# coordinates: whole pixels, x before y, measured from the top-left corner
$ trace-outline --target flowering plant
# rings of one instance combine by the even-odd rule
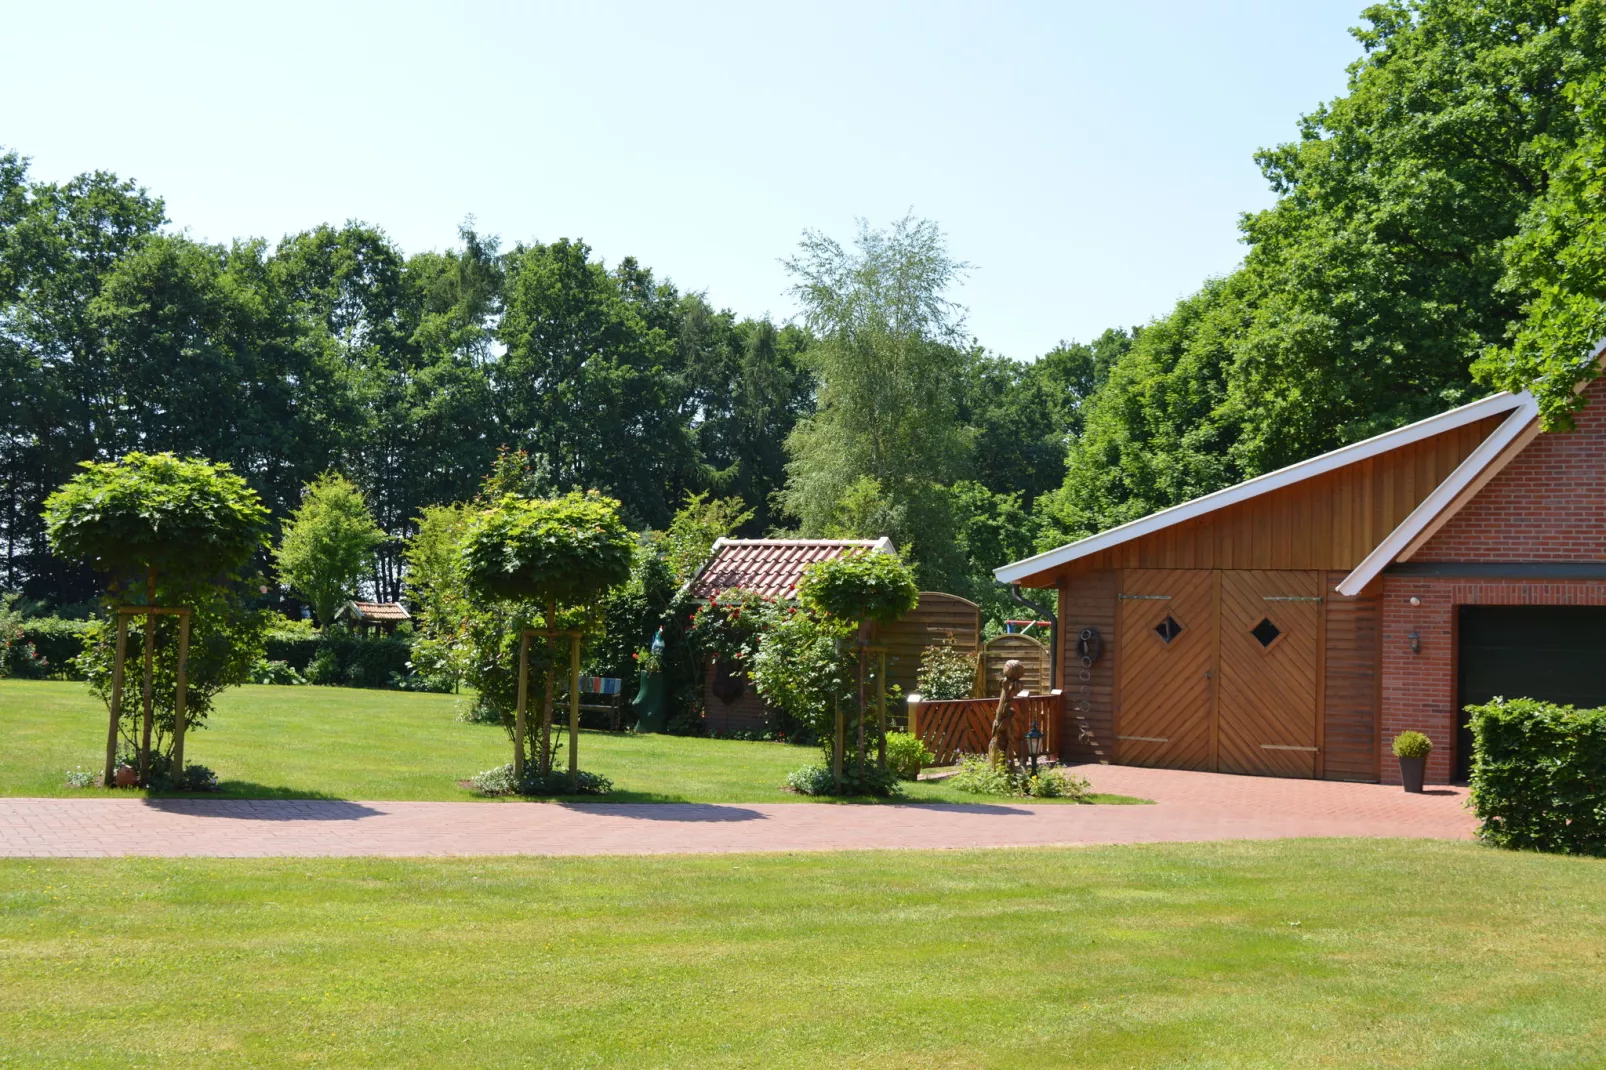
[[[701,650],[723,661],[749,661],[756,651],[766,609],[774,603],[775,599],[742,589],[731,589],[717,593],[690,615],[690,636]]]

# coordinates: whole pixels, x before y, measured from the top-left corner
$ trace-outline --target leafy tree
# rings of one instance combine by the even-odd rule
[[[798,602],[812,614],[844,624],[855,622],[859,629],[857,701],[855,705],[856,766],[853,779],[858,787],[872,784],[861,775],[867,768],[866,739],[867,704],[865,694],[865,630],[870,623],[890,624],[915,608],[919,592],[913,573],[895,554],[872,552],[849,553],[806,567],[797,587]],[[833,778],[839,790],[843,787],[844,723],[838,718],[834,743]],[[875,725],[874,729],[878,752],[877,768],[884,774],[886,767],[884,725]]]
[[[677,586],[688,583],[708,559],[716,542],[721,538],[728,537],[754,518],[754,510],[745,508],[741,500],[736,498],[710,499],[706,492],[687,495],[683,505],[675,514],[661,540],[660,553]]]
[[[275,556],[281,579],[309,602],[321,626],[329,627],[341,603],[355,595],[360,578],[371,569],[373,551],[385,541],[385,535],[375,523],[361,491],[347,478],[331,471],[306,486],[301,503],[286,524]]]
[[[176,707],[178,621],[145,616],[145,666],[147,671],[142,726],[137,747],[141,784],[152,785],[152,734],[164,700],[155,679],[162,658],[167,658],[173,678],[166,724],[173,730],[204,721],[213,694],[243,681],[238,665],[252,666],[260,655],[262,622],[225,590],[225,584],[265,544],[267,512],[254,492],[226,466],[160,454],[131,453],[117,462],[83,462],[82,470],[45,502],[46,529],[54,553],[108,575],[107,611],[130,599],[116,594],[128,580],[143,579],[145,605],[190,608],[197,706],[179,722]],[[116,654],[108,645],[115,630],[102,627],[90,661],[107,671]],[[102,687],[110,715],[120,723],[135,716],[128,708],[110,704],[110,693]],[[104,781],[109,784],[113,773],[112,742],[108,742]],[[183,776],[182,750],[173,755],[173,775]]]
[[[594,605],[610,590],[629,581],[637,543],[618,516],[619,503],[594,492],[572,492],[558,499],[533,500],[506,493],[472,516],[462,538],[461,567],[470,594],[486,602],[544,606],[546,629],[578,630],[579,621],[559,622],[558,605],[573,609]],[[540,745],[540,777],[551,775],[552,667],[549,660]],[[525,744],[521,731],[515,730],[514,773],[523,776]],[[575,741],[571,738],[571,781],[575,776]],[[570,673],[571,694],[579,683]]]
[[[920,565],[934,565],[940,541],[925,536],[942,531],[941,498],[931,490],[965,473],[968,447],[955,409],[964,367],[961,311],[946,295],[967,267],[951,258],[936,224],[907,217],[882,232],[862,223],[851,250],[819,232],[805,232],[798,254],[786,262],[806,323],[818,339],[802,357],[818,382],[818,411],[800,421],[787,440],[787,484],[778,497],[808,535],[830,530],[849,487],[866,476],[876,481],[903,529],[884,531]]]
[[[1509,389],[1534,388],[1547,426],[1567,428],[1582,399],[1580,388],[1600,374],[1595,357],[1606,334],[1606,78],[1598,74],[1566,88],[1566,95],[1577,107],[1584,134],[1554,168],[1549,185],[1523,218],[1521,231],[1508,243],[1506,289],[1531,295],[1507,345],[1491,347],[1474,369],[1485,381]],[[1600,18],[1597,10],[1589,9],[1584,17]]]
[[[1598,4],[1508,0],[1401,0],[1369,7],[1357,37],[1367,54],[1351,67],[1347,93],[1302,120],[1299,140],[1261,153],[1258,158],[1279,199],[1273,207],[1242,220],[1249,251],[1242,269],[1207,286],[1139,334],[1088,408],[1085,433],[1071,446],[1064,487],[1042,504],[1048,539],[1079,536],[1425,416],[1474,397],[1472,358],[1500,342],[1523,315],[1525,274],[1506,268],[1513,236],[1542,217],[1536,206],[1588,121],[1573,101],[1583,80],[1602,65]],[[1484,372],[1515,385],[1541,366],[1496,353]]]
[[[592,259],[584,243],[562,240],[548,245],[519,246],[508,255],[504,313],[496,334],[507,350],[493,369],[503,425],[518,431],[512,442],[541,460],[557,487],[600,487],[626,502],[634,521],[664,525],[697,471],[687,423],[677,418],[684,384],[673,372],[675,349],[662,323],[672,323],[673,305],[631,261],[614,275]]]

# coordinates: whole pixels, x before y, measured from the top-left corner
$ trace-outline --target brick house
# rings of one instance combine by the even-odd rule
[[[1059,590],[1063,641],[1059,686],[1066,694],[1066,758],[1274,775],[1399,782],[1389,742],[1405,728],[1426,732],[1434,742],[1428,781],[1464,778],[1471,750],[1461,707],[1501,694],[1600,706],[1606,699],[1606,378],[1590,383],[1573,431],[1540,433],[1535,402],[1528,394],[1499,394],[996,570],[1000,581]],[[1097,632],[1095,657],[1075,649],[1079,636]]]

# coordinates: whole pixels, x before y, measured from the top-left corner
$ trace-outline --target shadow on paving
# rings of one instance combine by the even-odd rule
[[[380,811],[358,803],[327,798],[298,800],[286,799],[148,798],[143,801],[151,809],[182,815],[262,821],[353,821],[380,815]]]
[[[767,815],[744,807],[720,804],[681,803],[677,804],[649,803],[636,804],[613,802],[566,802],[559,804],[566,808],[599,816],[612,816],[654,821],[691,822],[735,822],[767,819]]]

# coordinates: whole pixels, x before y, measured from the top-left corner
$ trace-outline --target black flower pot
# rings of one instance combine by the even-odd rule
[[[1404,790],[1409,793],[1422,793],[1424,781],[1426,757],[1398,757]]]

